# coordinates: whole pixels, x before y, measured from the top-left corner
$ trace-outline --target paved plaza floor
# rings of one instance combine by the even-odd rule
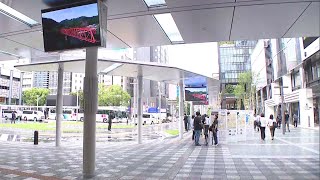
[[[293,128],[290,133],[282,135],[280,130],[276,130],[276,135],[275,140],[271,140],[270,136],[267,132],[265,141],[261,141],[258,132],[254,134],[254,140],[240,142],[224,143],[217,146],[205,146],[195,147],[191,139],[191,132],[186,133],[183,140],[179,140],[179,138],[171,138],[163,140],[149,140],[140,145],[135,142],[117,142],[97,143],[96,168],[96,176],[92,179],[246,179],[268,179],[272,180],[281,179],[313,179],[317,180],[320,178],[319,145],[319,130],[314,130],[297,128]],[[42,143],[36,146],[30,143],[20,142],[12,142],[0,141],[0,179],[22,179],[26,180],[47,179],[82,179],[82,146],[79,142],[64,144],[57,149],[52,143]]]

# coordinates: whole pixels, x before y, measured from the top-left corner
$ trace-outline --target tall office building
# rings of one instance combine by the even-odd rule
[[[49,84],[49,72],[47,71],[42,71],[40,72],[34,72],[33,75],[34,76],[33,81],[33,87],[40,88],[48,88]]]
[[[134,61],[155,62],[165,64],[169,63],[168,62],[168,51],[166,46],[157,46],[153,47],[149,47],[135,48],[133,50],[133,59]],[[143,82],[143,101],[144,111],[147,111],[147,108],[151,107],[155,107],[157,108],[159,104],[159,85],[157,81],[153,81],[144,79]],[[169,85],[165,83],[160,83],[161,104],[161,108],[166,108],[167,104],[167,99],[169,96]]]
[[[256,41],[230,41],[226,42],[219,42],[218,48],[219,58],[219,65],[220,87],[220,92],[224,92],[227,86],[230,85],[234,86],[238,84],[239,80],[240,74],[251,70],[250,56],[256,44]],[[221,98],[221,109],[237,109],[236,97],[232,94],[222,93],[223,95]]]
[[[309,37],[307,38],[290,38],[276,39],[260,40],[257,45],[251,57],[251,61],[259,68],[252,68],[253,73],[257,74],[257,79],[258,79],[256,96],[257,102],[257,113],[264,112],[268,117],[271,113],[276,116],[281,114],[281,105],[284,104],[284,108],[290,115],[289,121],[292,122],[293,113],[298,116],[298,125],[304,127],[313,127],[317,124],[319,124],[320,106],[320,46],[319,48],[320,41],[319,37]],[[282,103],[281,99],[281,94],[285,95]],[[283,85],[283,93],[279,90]],[[272,72],[268,71],[269,65],[271,68]],[[274,75],[270,78],[270,74]]]
[[[55,95],[57,94],[58,78],[58,73],[56,72],[49,72],[49,79],[48,88],[50,91],[50,95]],[[71,92],[72,78],[72,73],[70,72],[64,72],[63,79],[63,91],[62,91],[64,95],[69,95],[72,91]]]
[[[7,67],[6,68],[3,64],[0,68],[0,104],[13,105],[17,105],[21,104],[22,96],[22,86],[21,81],[22,77],[21,72],[13,68]]]

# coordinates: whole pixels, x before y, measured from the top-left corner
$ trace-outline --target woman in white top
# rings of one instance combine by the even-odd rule
[[[267,126],[268,125],[269,126],[272,140],[274,139],[274,135],[275,129],[277,127],[273,126],[276,124],[276,120],[274,118],[272,114],[271,114],[268,120]]]
[[[267,125],[267,121],[265,117],[264,113],[261,113],[260,121],[260,125],[261,139],[264,140],[265,140],[265,129]]]
[[[192,129],[192,140],[194,140],[195,133],[194,128],[194,121],[195,115],[192,115],[192,117],[190,121],[190,129]]]
[[[204,129],[205,141],[206,145],[208,145],[209,137],[209,127],[211,124],[211,118],[209,118],[209,116],[205,114],[204,116],[205,118],[204,125]]]

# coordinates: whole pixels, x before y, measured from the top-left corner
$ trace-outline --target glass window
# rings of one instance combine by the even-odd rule
[[[316,65],[316,70],[315,68],[316,72],[316,78],[320,78],[320,63],[319,61]]]

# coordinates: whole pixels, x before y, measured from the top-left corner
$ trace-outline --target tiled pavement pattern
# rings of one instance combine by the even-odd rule
[[[97,143],[97,165],[96,176],[92,179],[246,179],[268,179],[272,180],[281,179],[320,179],[319,144],[319,131],[299,129],[294,129],[284,136],[277,132],[275,141],[268,139],[264,141],[259,140],[259,134],[255,134],[257,140],[230,144],[221,144],[217,147],[213,146],[208,146],[194,147],[191,141],[190,132],[181,142],[177,139],[167,139],[163,141],[150,141],[140,145],[133,142],[125,143]],[[47,179],[82,179],[82,151],[81,142],[71,144],[65,144],[60,148],[55,148],[53,144],[42,144],[35,146],[26,143],[16,142],[0,142],[0,179],[22,179],[26,180]]]

